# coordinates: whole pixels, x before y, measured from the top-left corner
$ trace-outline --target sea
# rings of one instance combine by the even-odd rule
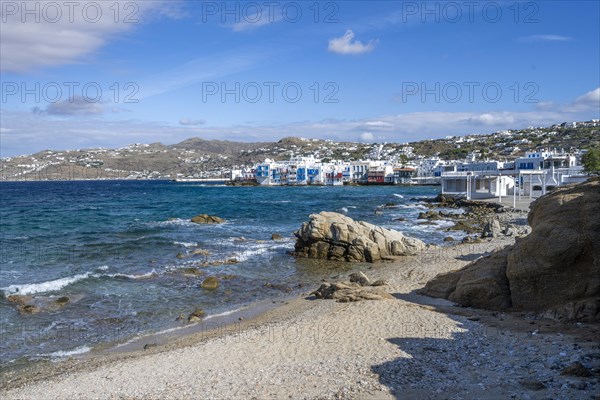
[[[200,307],[209,316],[223,315],[261,301],[283,298],[315,288],[326,274],[349,268],[347,263],[317,262],[292,256],[295,240],[293,234],[310,215],[322,211],[332,211],[399,231],[429,243],[442,244],[446,236],[463,237],[461,232],[443,232],[446,221],[437,221],[432,225],[418,224],[418,214],[427,209],[421,202],[437,195],[440,188],[428,186],[361,186],[237,187],[166,181],[48,181],[44,182],[0,182],[0,368],[44,360],[60,360],[111,343],[121,343],[143,335],[176,328],[185,323],[176,319]],[[7,298],[12,295],[22,295],[42,311],[34,313],[19,312],[17,303]],[[215,215],[225,219],[226,223],[205,225],[193,223],[189,219],[199,214]],[[221,278],[221,286],[213,291],[200,288],[198,284],[209,275]],[[271,234],[280,234],[284,239],[274,241]]]

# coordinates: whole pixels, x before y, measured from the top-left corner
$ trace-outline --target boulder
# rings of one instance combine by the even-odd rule
[[[192,222],[200,224],[218,224],[223,223],[226,221],[225,220],[217,216],[213,216],[205,214],[201,214],[192,218],[191,221]]]
[[[323,212],[310,215],[310,221],[304,223],[299,230],[294,233],[297,238],[294,255],[301,257],[328,259],[343,261],[362,262],[375,262],[396,256],[415,255],[426,247],[425,243],[417,239],[405,236],[401,232],[387,229],[362,221],[356,221],[342,214],[331,212]]]
[[[275,241],[279,241],[284,239],[284,237],[282,235],[275,233],[274,232],[271,236],[271,240]]]
[[[563,320],[600,321],[600,219],[597,215],[600,205],[600,178],[593,178],[581,184],[561,187],[531,203],[528,221],[532,229],[530,234],[517,240],[515,244],[491,255],[480,259],[457,271],[439,275],[425,285],[420,293],[434,297],[446,298],[466,306],[498,310],[507,309],[535,311],[547,317]]]

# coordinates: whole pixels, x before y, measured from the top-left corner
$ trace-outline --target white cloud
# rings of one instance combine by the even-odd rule
[[[203,120],[197,120],[191,119],[183,118],[179,120],[179,124],[185,126],[197,126],[205,124],[205,121]]]
[[[359,137],[361,141],[366,142],[373,142],[375,138],[374,135],[370,132],[363,132]]]
[[[361,42],[357,40],[353,41],[354,37],[354,34],[352,30],[348,29],[342,37],[330,39],[329,42],[328,51],[340,54],[360,54],[372,51],[375,47],[377,40],[372,40],[365,45]]]
[[[84,62],[96,51],[112,39],[134,28],[139,24],[160,15],[175,18],[183,14],[176,12],[178,2],[157,1],[133,2],[123,0],[106,2],[91,1],[77,2],[56,2],[52,1],[18,2],[2,2],[2,20],[0,40],[0,72],[25,72],[37,68]],[[25,7],[29,10],[35,10],[33,14],[24,14]]]
[[[364,124],[365,129],[380,130],[384,130],[382,131],[393,129],[393,125],[387,122],[383,121],[379,121],[375,120],[377,121],[366,121]]]
[[[597,88],[579,97],[573,102],[565,107],[566,111],[574,112],[587,111],[595,111],[600,113],[600,87]]]
[[[553,34],[539,34],[535,35],[532,35],[520,38],[521,41],[532,42],[546,41],[557,42],[561,42],[568,41],[572,40],[572,38],[565,36]]]
[[[352,120],[330,119],[315,121],[292,122],[281,124],[250,124],[226,126],[185,126],[127,119],[118,120],[107,120],[98,115],[83,119],[57,118],[46,113],[36,114],[21,111],[3,110],[0,114],[0,125],[4,128],[0,137],[0,149],[3,156],[32,153],[45,149],[68,149],[103,146],[116,147],[136,142],[149,143],[160,141],[166,144],[175,143],[195,135],[207,139],[225,139],[235,141],[274,141],[286,136],[294,136],[349,141],[357,139],[368,142],[378,141],[405,142],[456,135],[494,132],[498,130],[531,126],[546,126],[567,121],[587,120],[600,117],[599,101],[600,91],[599,87],[579,97],[571,103],[571,108],[559,105],[553,108],[549,106],[541,110],[534,107],[530,110],[522,111],[448,112],[417,112],[379,116],[375,118]],[[375,127],[387,127],[382,130]]]

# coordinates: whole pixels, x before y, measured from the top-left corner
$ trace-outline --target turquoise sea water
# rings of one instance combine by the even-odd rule
[[[435,187],[227,187],[163,181],[87,181],[79,182],[0,182],[1,197],[0,262],[0,348],[4,365],[86,351],[96,343],[127,339],[133,335],[166,329],[182,324],[174,320],[180,313],[187,315],[196,308],[203,308],[209,315],[223,313],[266,298],[274,298],[315,286],[324,275],[323,264],[308,260],[298,260],[288,254],[294,245],[293,233],[310,214],[322,211],[338,211],[354,218],[401,231],[430,243],[441,243],[447,232],[440,231],[436,225],[416,225],[415,218],[425,207],[419,204],[419,199],[436,196],[439,189]],[[15,304],[5,298],[12,294],[32,296],[42,308],[62,296],[70,297],[67,305],[34,314],[20,314]],[[202,212],[223,217],[228,222],[218,225],[199,225],[190,222],[190,218]],[[201,290],[198,285],[205,277],[214,275],[223,278],[221,287],[213,291]],[[205,275],[195,276],[181,273],[183,268],[200,267]],[[281,234],[286,239],[277,242],[270,240],[273,233]],[[209,255],[192,255],[193,250],[206,249]],[[233,258],[239,262],[233,264],[218,263]],[[394,208],[380,208],[387,203],[397,203]],[[393,221],[401,216],[406,221]]]

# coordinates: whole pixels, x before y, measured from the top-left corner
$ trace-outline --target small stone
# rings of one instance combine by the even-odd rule
[[[369,278],[363,273],[361,272],[357,272],[355,273],[350,274],[350,282],[354,282],[358,283],[362,286],[370,286],[370,282]]]
[[[371,286],[383,286],[388,285],[388,283],[387,281],[383,279],[380,279],[376,281],[372,283],[371,282]]]
[[[579,362],[576,362],[568,366],[561,371],[561,375],[566,376],[587,377],[591,377],[592,375],[590,371],[584,366]]]
[[[33,314],[39,312],[39,309],[33,305],[27,304],[20,307],[19,306],[19,311],[23,313],[29,314]]]
[[[149,344],[145,344],[143,348],[145,350],[147,350],[154,347],[157,347],[157,344],[155,343],[147,343]]]
[[[62,296],[57,299],[56,298],[56,303],[59,305],[63,306],[67,304],[70,300],[67,296]]]
[[[541,390],[546,388],[546,386],[541,382],[537,380],[523,380],[519,381],[520,385],[524,387],[529,390],[534,390],[536,391]]]
[[[444,238],[444,242],[453,242],[456,240],[453,237],[449,236]]]

